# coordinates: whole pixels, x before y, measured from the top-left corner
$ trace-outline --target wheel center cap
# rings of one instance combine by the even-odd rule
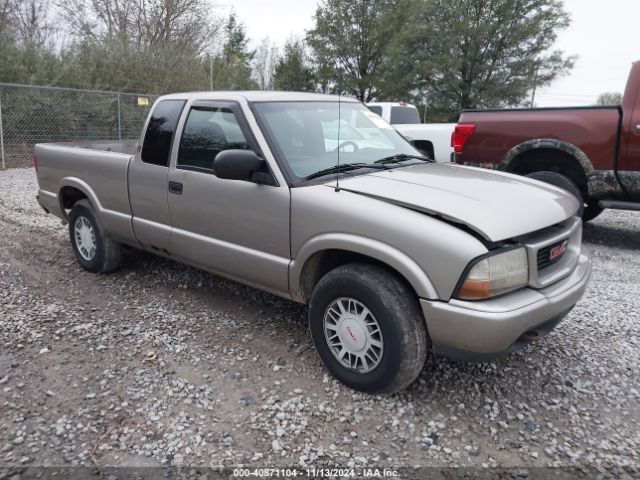
[[[357,352],[363,349],[366,344],[366,335],[363,328],[355,318],[347,318],[342,321],[340,328],[340,335],[343,345],[353,352]]]

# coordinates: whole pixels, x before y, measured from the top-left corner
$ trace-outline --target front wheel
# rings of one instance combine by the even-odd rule
[[[415,294],[393,274],[378,266],[363,264],[348,264],[332,270],[319,281],[313,292],[309,309],[309,322],[312,339],[323,362],[332,375],[350,388],[371,393],[392,393],[404,389],[416,379],[425,363],[428,346],[428,337],[424,319]]]
[[[108,237],[97,219],[94,210],[88,200],[84,199],[77,202],[70,211],[69,218],[69,234],[72,247],[77,260],[86,270],[96,273],[107,273],[115,270],[120,266],[122,255],[122,245]]]

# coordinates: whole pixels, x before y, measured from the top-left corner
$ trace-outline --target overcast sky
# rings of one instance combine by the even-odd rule
[[[640,20],[640,0],[564,0],[566,9],[572,17],[572,25],[558,36],[557,47],[566,53],[579,56],[575,66],[569,75],[558,80],[548,87],[538,91],[535,102],[539,106],[560,106],[593,104],[600,93],[608,91],[622,93],[632,61],[640,60],[640,40],[638,24]],[[291,35],[301,35],[312,26],[312,17],[316,8],[317,0],[221,0],[217,5],[227,10],[233,8],[245,24],[254,43],[267,36],[280,45]]]

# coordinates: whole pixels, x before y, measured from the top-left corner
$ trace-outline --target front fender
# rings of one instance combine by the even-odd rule
[[[373,239],[345,233],[326,233],[315,236],[302,245],[291,264],[289,270],[289,285],[291,294],[294,300],[305,302],[302,280],[303,269],[307,261],[314,255],[323,251],[332,250],[340,250],[370,257],[387,265],[401,274],[417,293],[420,298],[431,299],[437,299],[438,295],[431,281],[423,269],[408,256],[390,245]]]

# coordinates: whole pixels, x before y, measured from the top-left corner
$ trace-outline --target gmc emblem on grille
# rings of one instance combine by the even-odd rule
[[[568,246],[568,240],[564,240],[563,242],[558,245],[551,248],[549,252],[549,261],[553,261],[557,259],[563,255],[567,250]]]

